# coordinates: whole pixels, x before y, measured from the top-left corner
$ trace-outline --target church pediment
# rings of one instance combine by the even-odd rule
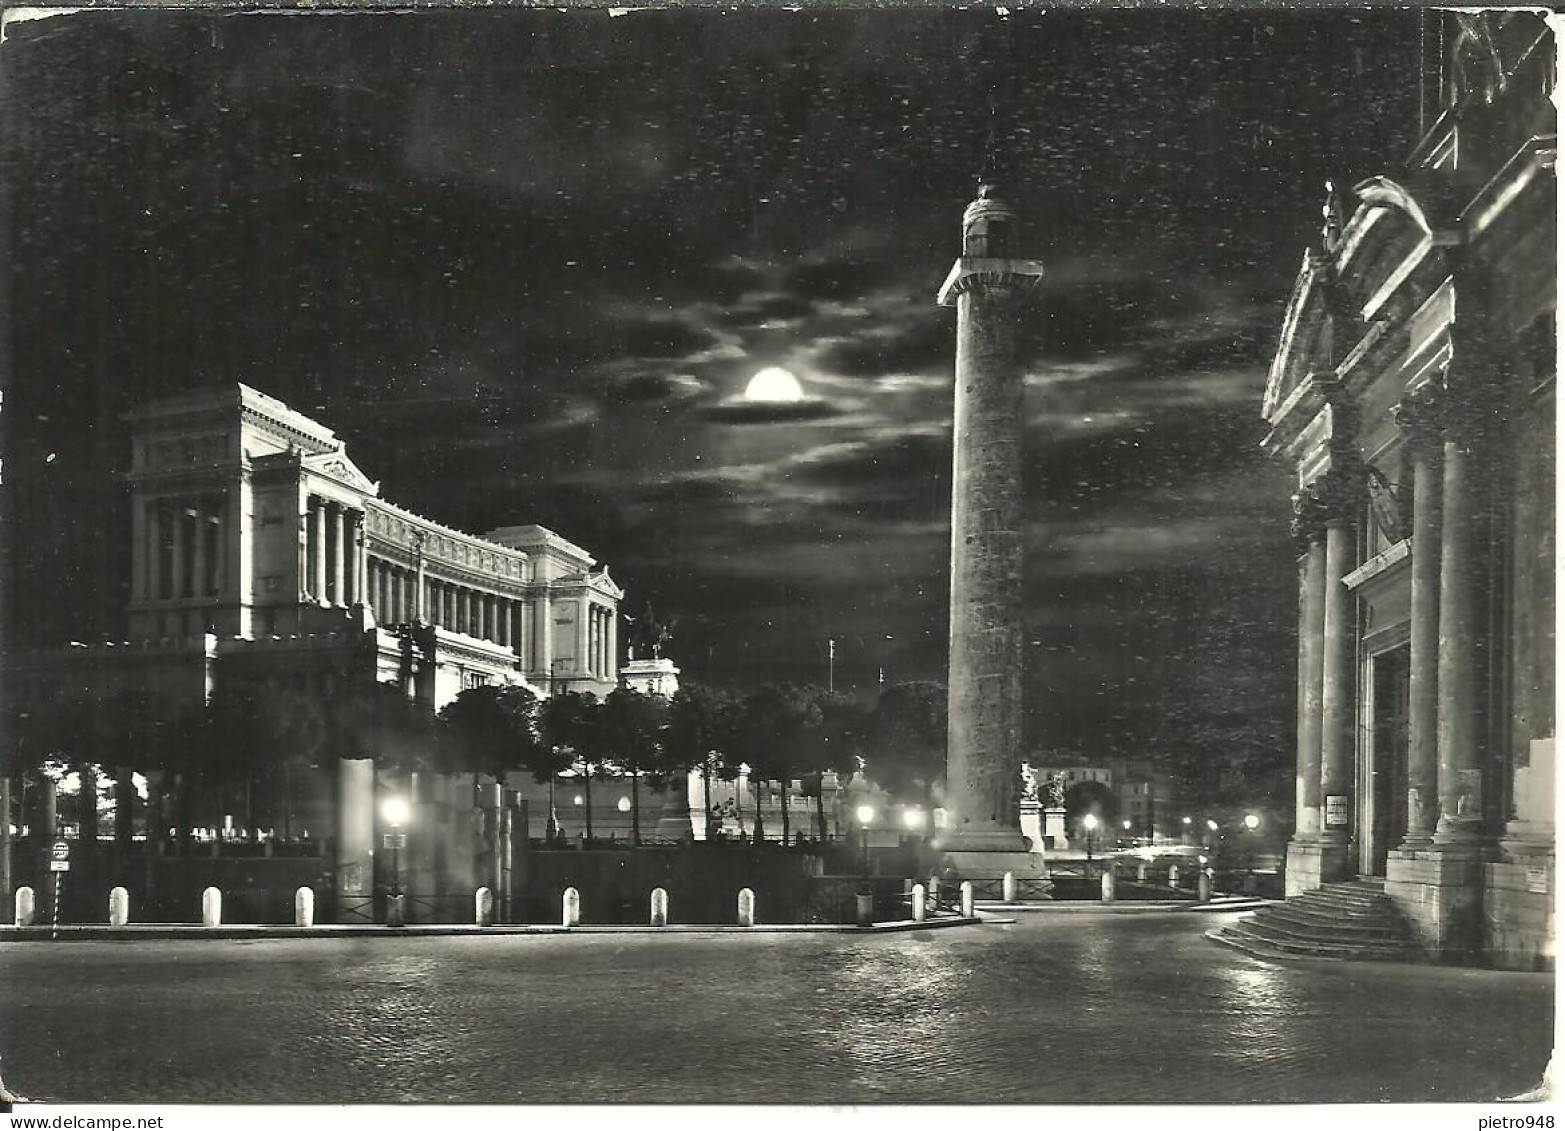
[[[1263,417],[1275,427],[1288,412],[1311,373],[1333,370],[1334,327],[1331,307],[1327,300],[1328,266],[1325,260],[1313,253],[1307,253],[1288,304],[1278,348],[1271,365],[1263,408]]]
[[[302,465],[308,470],[327,477],[367,495],[378,496],[379,484],[371,480],[350,460],[343,449],[305,458]]]

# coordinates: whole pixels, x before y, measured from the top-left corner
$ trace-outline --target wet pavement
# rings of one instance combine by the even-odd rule
[[[1174,1103],[1492,1100],[1537,1086],[1553,1045],[1552,976],[1382,964],[1269,964],[1206,941],[1200,934],[1223,916],[1032,915],[1013,923],[886,935],[652,935],[22,943],[0,946],[0,1053],[6,1085],[31,1097],[66,1102],[683,1102],[848,1104],[881,1102]]]

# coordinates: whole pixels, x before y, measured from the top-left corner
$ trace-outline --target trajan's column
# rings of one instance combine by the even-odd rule
[[[938,840],[946,865],[962,876],[991,879],[1009,871],[1023,877],[1042,874],[1042,856],[1027,852],[1020,825],[1023,513],[1021,483],[1023,380],[1017,357],[1015,327],[1018,302],[1043,274],[1041,261],[1010,257],[1017,217],[986,178],[962,218],[962,251],[938,295],[939,305],[957,307],[949,661],[949,714],[945,827]]]

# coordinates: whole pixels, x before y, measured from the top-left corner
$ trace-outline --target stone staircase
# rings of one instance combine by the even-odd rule
[[[1410,926],[1385,893],[1382,880],[1363,878],[1352,882],[1333,883],[1265,907],[1206,934],[1211,939],[1268,959],[1307,958],[1423,962],[1428,959],[1411,935]]]

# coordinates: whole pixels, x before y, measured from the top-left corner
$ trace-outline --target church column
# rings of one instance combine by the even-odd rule
[[[477,599],[478,603],[479,625],[478,635],[481,639],[488,640],[493,638],[494,606],[494,597],[486,593],[480,593]]]
[[[1438,813],[1435,801],[1439,795],[1438,750],[1438,687],[1441,526],[1441,493],[1440,440],[1432,418],[1434,404],[1427,394],[1405,398],[1395,411],[1396,422],[1405,434],[1412,462],[1413,508],[1411,554],[1409,713],[1409,747],[1406,792],[1406,834],[1402,847],[1413,848],[1428,846]]]
[[[316,603],[324,603],[326,598],[327,556],[326,558],[326,514],[324,500],[317,496],[312,495],[309,500],[310,512],[310,537],[312,541],[312,563],[310,595]]]
[[[578,670],[588,669],[590,660],[588,655],[591,605],[584,594],[578,601],[576,623],[576,648],[575,665]]]
[[[610,607],[605,610],[608,629],[608,647],[607,651],[608,665],[606,671],[607,678],[617,679],[620,665],[620,660],[618,646],[618,614],[617,607]]]
[[[1318,837],[1322,827],[1321,798],[1321,765],[1322,673],[1326,572],[1325,528],[1319,505],[1312,492],[1301,492],[1295,499],[1294,535],[1302,552],[1299,561],[1300,577],[1298,663],[1298,700],[1296,768],[1296,839]]]
[[[527,640],[527,621],[526,617],[527,601],[524,596],[512,602],[512,638],[515,652],[524,671],[528,668],[529,650]]]
[[[1351,465],[1330,472],[1326,521],[1325,580],[1322,675],[1321,775],[1323,839],[1346,844],[1353,786],[1355,743],[1355,707],[1356,597],[1342,582],[1357,563],[1355,517],[1360,500],[1358,467]]]
[[[500,598],[498,602],[497,619],[497,644],[508,649],[511,645],[511,626],[512,622],[511,609],[511,602],[506,598]]]
[[[1445,416],[1439,610],[1437,743],[1440,814],[1432,840],[1438,848],[1476,845],[1482,817],[1482,773],[1479,760],[1481,708],[1479,659],[1487,654],[1481,626],[1482,604],[1479,588],[1483,574],[1479,541],[1487,532],[1480,484],[1475,481],[1475,434],[1479,410],[1449,403],[1441,407]]]

